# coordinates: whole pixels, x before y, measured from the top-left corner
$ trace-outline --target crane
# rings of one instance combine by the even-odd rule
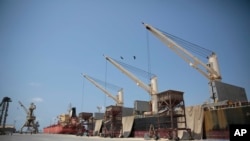
[[[27,115],[26,117],[26,121],[22,127],[21,130],[21,134],[24,127],[28,127],[28,130],[30,126],[31,128],[32,126],[33,130],[31,133],[33,132],[36,133],[38,132],[38,127],[39,125],[37,121],[35,124],[36,116],[34,116],[34,110],[36,109],[36,105],[33,103],[30,104],[29,110],[21,103],[23,102],[18,101],[20,105],[24,110]]]
[[[217,56],[213,51],[208,57],[207,55],[208,61],[208,63],[204,63],[196,57],[189,52],[189,51],[184,48],[179,44],[173,40],[172,39],[169,35],[165,34],[159,30],[152,26],[148,24],[143,23],[143,24],[146,28],[148,30],[154,35],[162,41],[165,45],[171,49],[192,67],[194,68],[209,80],[210,82],[215,81],[221,81],[222,78],[220,73],[219,66],[217,58]],[[213,94],[212,98],[215,100],[214,92],[211,93]]]
[[[220,81],[222,79],[220,73],[219,67],[216,54],[214,52],[209,56],[208,57],[208,64],[204,63],[197,58],[188,51],[182,47],[165,34],[160,31],[152,26],[147,24],[143,23],[146,28],[147,29],[154,35],[158,38],[167,46],[175,52],[188,63],[189,63],[189,65],[196,69],[203,75],[210,80],[216,80]]]
[[[4,97],[2,100],[1,104],[0,102],[0,111],[1,109],[0,118],[0,126],[2,126],[2,129],[5,130],[6,119],[8,115],[9,102],[12,102],[11,98],[7,97]],[[0,131],[0,134],[4,134],[4,131]]]
[[[22,103],[23,102],[19,101],[18,102],[20,105],[24,110],[27,115],[29,115],[29,111],[27,109]]]
[[[117,106],[123,106],[124,102],[123,101],[123,89],[121,88],[118,92],[118,93],[117,97],[114,96],[108,91],[99,84],[93,79],[89,76],[84,74],[82,74],[83,76],[84,77],[88,80],[94,85],[107,95],[107,96],[111,98],[115,101]]]
[[[145,84],[130,72],[127,70],[121,65],[117,62],[111,58],[107,56],[104,56],[106,60],[107,60],[117,68],[123,73],[126,75],[136,83],[136,85],[140,86],[143,89],[148,92],[151,97],[152,103],[152,112],[153,114],[157,114],[158,112],[158,100],[157,96],[158,92],[157,81],[157,77],[155,76],[151,78],[151,82],[150,82],[151,84],[149,85]]]

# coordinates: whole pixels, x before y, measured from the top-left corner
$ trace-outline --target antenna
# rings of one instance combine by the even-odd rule
[[[72,109],[72,104],[70,102],[68,108],[68,113],[70,113]]]

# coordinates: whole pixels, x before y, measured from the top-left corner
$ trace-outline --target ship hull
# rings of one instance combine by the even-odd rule
[[[230,137],[230,125],[236,124],[243,125],[249,125],[250,127],[250,104],[243,106],[228,107],[228,106],[217,108],[219,109],[213,110],[201,109],[201,112],[193,112],[194,117],[188,118],[188,117],[190,113],[188,111],[187,120],[187,128],[191,129],[192,138],[199,139],[229,139]],[[169,138],[169,134],[171,133],[171,127],[166,124],[161,124],[168,120],[168,118],[163,116],[160,120],[158,117],[148,117],[146,118],[141,118],[135,119],[131,133],[131,137],[145,137],[146,134],[149,134],[150,124],[153,124],[158,131],[158,135],[162,138]],[[187,133],[185,130],[185,133],[180,134],[179,138],[184,139],[188,138],[186,137]],[[196,109],[193,106],[192,109]],[[174,129],[176,126],[175,124]]]
[[[225,108],[214,110],[204,111],[204,138],[211,139],[229,139],[230,135],[228,134],[230,133],[229,129],[230,125],[235,124],[240,124],[244,125],[246,124],[250,125],[250,107],[249,105],[247,106],[239,107]]]
[[[196,113],[192,114],[197,114],[199,118],[202,118],[203,120],[199,119],[198,121],[197,117],[189,118],[187,116],[187,128],[191,128],[191,133],[193,138],[198,139],[229,139],[230,137],[230,133],[229,129],[232,124],[250,125],[250,105],[248,104],[244,106],[228,107],[228,106],[214,110],[201,109],[202,116],[200,116]],[[169,134],[171,133],[171,126],[165,123],[167,122],[165,121],[169,121],[168,117],[146,117],[144,118],[135,118],[130,137],[145,137],[145,135],[149,134],[150,124],[154,125],[154,128],[158,130],[158,135],[162,138],[169,138]],[[178,136],[181,138],[186,138],[186,136]],[[174,128],[178,127],[176,126],[178,125],[174,124]],[[201,124],[198,127],[197,124]],[[196,129],[193,128],[196,127]],[[201,131],[199,132],[196,131]]]
[[[76,134],[77,132],[77,128],[75,127],[67,126],[55,125],[51,125],[53,126],[45,127],[43,130],[44,133],[53,134]]]
[[[229,139],[230,135],[229,134],[230,125],[235,124],[241,124],[245,125],[246,124],[250,125],[250,107],[249,102],[247,105],[241,106],[228,106],[216,107],[216,109],[208,109],[204,108],[204,109],[200,106],[197,108],[199,112],[190,113],[191,109],[195,109],[192,105],[190,109],[187,106],[186,112],[187,112],[186,116],[187,128],[191,130],[192,137],[196,139]],[[123,125],[128,125],[131,121],[131,126],[124,137],[136,137],[143,138],[148,135],[149,135],[150,125],[153,125],[154,129],[157,129],[158,134],[160,138],[169,138],[172,131],[178,127],[177,121],[173,119],[173,124],[171,124],[171,116],[150,116],[148,117],[135,117],[130,120],[126,121]],[[79,132],[76,126],[63,126],[59,125],[54,125],[44,128],[44,133],[55,134],[73,134],[77,135]],[[92,128],[89,128],[88,135],[93,136],[93,132]],[[187,117],[191,115],[197,115],[197,117]],[[120,127],[119,130],[115,130],[115,132],[120,133]],[[104,127],[100,124],[100,130]],[[88,127],[94,127],[95,121],[92,126]],[[84,132],[82,130],[81,134],[82,136]],[[179,137],[183,139],[181,134]],[[195,129],[190,127],[197,127]],[[196,125],[199,124],[199,126]]]
[[[143,137],[147,134],[149,134],[150,126],[158,130],[158,135],[161,137],[166,137],[166,139],[169,135],[169,133],[173,127],[174,128],[177,128],[177,123],[175,120],[172,128],[171,126],[170,122],[170,116],[163,116],[159,117],[157,116],[153,116],[151,117],[136,118],[135,117],[134,122],[132,129],[131,136],[134,137]]]

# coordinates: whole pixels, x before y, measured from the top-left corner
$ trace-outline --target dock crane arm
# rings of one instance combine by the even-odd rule
[[[135,76],[127,70],[114,60],[112,58],[105,56],[104,56],[106,60],[107,60],[116,67],[123,73],[133,80],[136,84],[146,91],[147,91],[150,96],[151,96],[152,108],[152,114],[157,114],[158,112],[158,99],[157,95],[158,93],[157,82],[157,78],[155,77],[151,78],[151,82],[150,86],[145,84]]]
[[[114,96],[99,84],[90,77],[86,75],[82,74],[83,76],[84,77],[88,80],[103,92],[109,97],[113,99],[117,104],[117,105],[122,106],[123,104],[123,100],[115,97],[116,96]],[[119,92],[122,93],[122,89],[120,89]]]
[[[220,81],[221,80],[221,76],[219,70],[217,59],[215,53],[212,53],[212,55],[208,57],[209,61],[208,65],[204,63],[197,58],[188,51],[182,47],[181,46],[166,35],[157,29],[150,25],[143,23],[144,26],[154,35],[158,38],[167,46],[171,49],[178,55],[187,62],[191,66],[197,70],[203,75],[210,80],[216,80]]]
[[[27,109],[21,102],[22,101],[18,101],[18,102],[22,108],[23,108],[27,115],[29,113]]]
[[[106,60],[107,60],[116,67],[123,73],[133,80],[136,84],[137,85],[144,89],[145,90],[151,95],[152,93],[151,88],[147,85],[145,84],[135,76],[131,73],[128,71],[118,63],[114,60],[111,58],[107,56],[104,56]]]

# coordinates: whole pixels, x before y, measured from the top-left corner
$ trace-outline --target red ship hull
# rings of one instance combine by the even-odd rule
[[[44,133],[53,134],[76,134],[77,132],[77,127],[75,126],[70,126],[54,125],[50,125],[52,126],[45,127],[43,130]]]

